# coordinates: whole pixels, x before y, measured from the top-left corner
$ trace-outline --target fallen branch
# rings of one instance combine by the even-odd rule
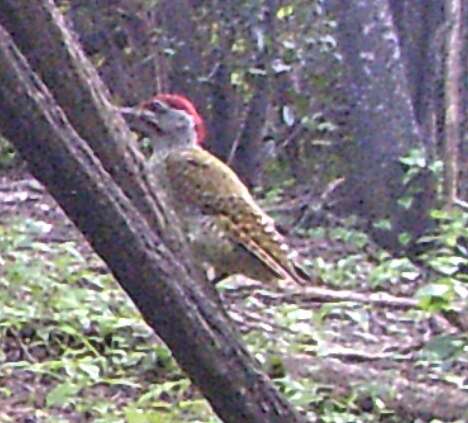
[[[291,303],[304,305],[308,303],[351,302],[377,306],[382,307],[389,307],[397,309],[404,309],[417,308],[419,304],[417,300],[410,298],[396,296],[383,292],[360,293],[348,290],[334,290],[326,288],[316,287],[308,287],[301,290],[291,290],[279,292],[256,291],[252,294],[266,303]]]

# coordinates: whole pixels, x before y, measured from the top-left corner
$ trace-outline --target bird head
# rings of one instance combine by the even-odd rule
[[[161,148],[180,148],[198,145],[202,144],[206,135],[205,123],[191,101],[182,95],[174,94],[159,94],[154,97],[146,101],[135,107],[123,107],[118,109],[123,115],[131,129],[149,139],[154,149],[157,150]]]

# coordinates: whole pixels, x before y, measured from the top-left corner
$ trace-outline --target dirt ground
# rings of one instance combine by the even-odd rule
[[[435,418],[445,421],[468,421],[468,393],[468,358],[466,354],[447,361],[447,367],[424,364],[419,360],[420,354],[429,341],[441,336],[462,336],[461,329],[454,326],[442,316],[436,315],[413,319],[407,311],[392,307],[383,308],[375,307],[371,309],[361,304],[347,313],[333,315],[327,319],[324,330],[327,334],[327,349],[322,357],[314,357],[304,354],[298,354],[285,359],[286,368],[292,375],[313,377],[319,382],[329,384],[336,393],[346,393],[353,387],[378,381],[382,387],[388,387],[392,393],[387,396],[387,404],[409,419],[420,418],[423,422]],[[42,241],[57,243],[73,240],[79,243],[82,254],[93,254],[89,245],[42,186],[25,171],[0,176],[0,225],[13,219],[27,217],[49,223],[53,228]],[[239,309],[239,298],[243,296],[236,290],[227,291],[222,295],[228,309],[239,313],[243,318],[235,320],[244,331],[249,331],[249,325],[267,323],[267,319],[263,320],[262,310],[249,310],[248,315]],[[17,378],[3,381],[19,397],[34,390],[40,398],[48,388],[47,382],[24,374],[24,378]],[[33,422],[20,407],[15,410],[15,401],[11,399],[6,403],[0,402],[0,414],[8,409],[14,414],[14,421]],[[298,303],[312,309],[320,309],[322,302],[305,297],[294,299]],[[353,313],[358,313],[362,308],[366,308],[368,317],[365,324],[349,317]],[[266,305],[276,302],[275,296],[258,295],[258,300]],[[331,255],[336,246],[320,244],[313,247]],[[457,386],[449,381],[448,374],[464,379],[464,387]],[[408,294],[413,290],[406,287],[395,294]],[[104,395],[116,395],[111,389]],[[62,416],[78,421],[76,416]],[[366,407],[365,397],[361,406]],[[16,356],[9,351],[8,357]],[[274,335],[275,328],[269,328]]]

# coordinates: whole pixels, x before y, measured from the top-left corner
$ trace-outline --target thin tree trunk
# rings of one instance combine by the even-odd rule
[[[264,15],[258,23],[258,30],[262,32],[264,38],[270,38],[270,43],[266,42],[262,49],[258,52],[257,67],[266,73],[253,76],[253,95],[249,105],[245,123],[239,138],[232,165],[243,181],[250,187],[261,184],[263,173],[263,168],[265,161],[264,148],[262,137],[262,133],[266,122],[271,88],[271,72],[270,65],[272,54],[272,41],[275,37],[275,22],[278,3],[276,0],[268,0],[263,11]]]
[[[204,73],[204,62],[200,51],[200,47],[195,36],[197,33],[197,23],[194,16],[194,7],[186,0],[163,0],[160,4],[164,30],[168,39],[172,39],[174,43],[174,54],[169,61],[169,87],[170,91],[183,93],[191,98],[202,116],[208,116],[205,98],[206,99],[208,91],[206,86],[198,83],[198,78]]]
[[[447,34],[446,53],[445,92],[445,122],[444,165],[445,174],[444,181],[446,204],[447,208],[451,208],[457,198],[458,182],[458,171],[459,147],[461,144],[461,112],[460,114],[461,100],[460,96],[461,90],[462,66],[461,60],[462,54],[462,4],[461,0],[446,0],[445,3],[447,20],[449,24],[449,28]]]
[[[210,151],[225,162],[227,162],[235,139],[236,127],[240,119],[236,119],[236,110],[235,105],[236,101],[235,92],[230,80],[230,71],[224,51],[224,48],[228,48],[229,43],[222,39],[224,46],[218,54],[218,61],[215,72],[213,76],[213,82],[210,95],[211,97],[211,125],[209,129],[208,145]]]

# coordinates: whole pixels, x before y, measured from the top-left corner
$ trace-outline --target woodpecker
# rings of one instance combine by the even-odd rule
[[[215,270],[216,280],[238,273],[263,282],[271,282],[277,280],[293,281],[301,285],[310,283],[310,278],[297,261],[297,255],[287,244],[285,239],[276,229],[273,220],[257,204],[248,189],[227,165],[203,148],[206,132],[204,121],[192,103],[186,97],[176,94],[160,94],[137,106],[119,108],[131,129],[148,139],[152,148],[152,154],[148,160],[149,172],[157,175],[158,181],[168,193],[187,234],[195,259],[209,263]]]

